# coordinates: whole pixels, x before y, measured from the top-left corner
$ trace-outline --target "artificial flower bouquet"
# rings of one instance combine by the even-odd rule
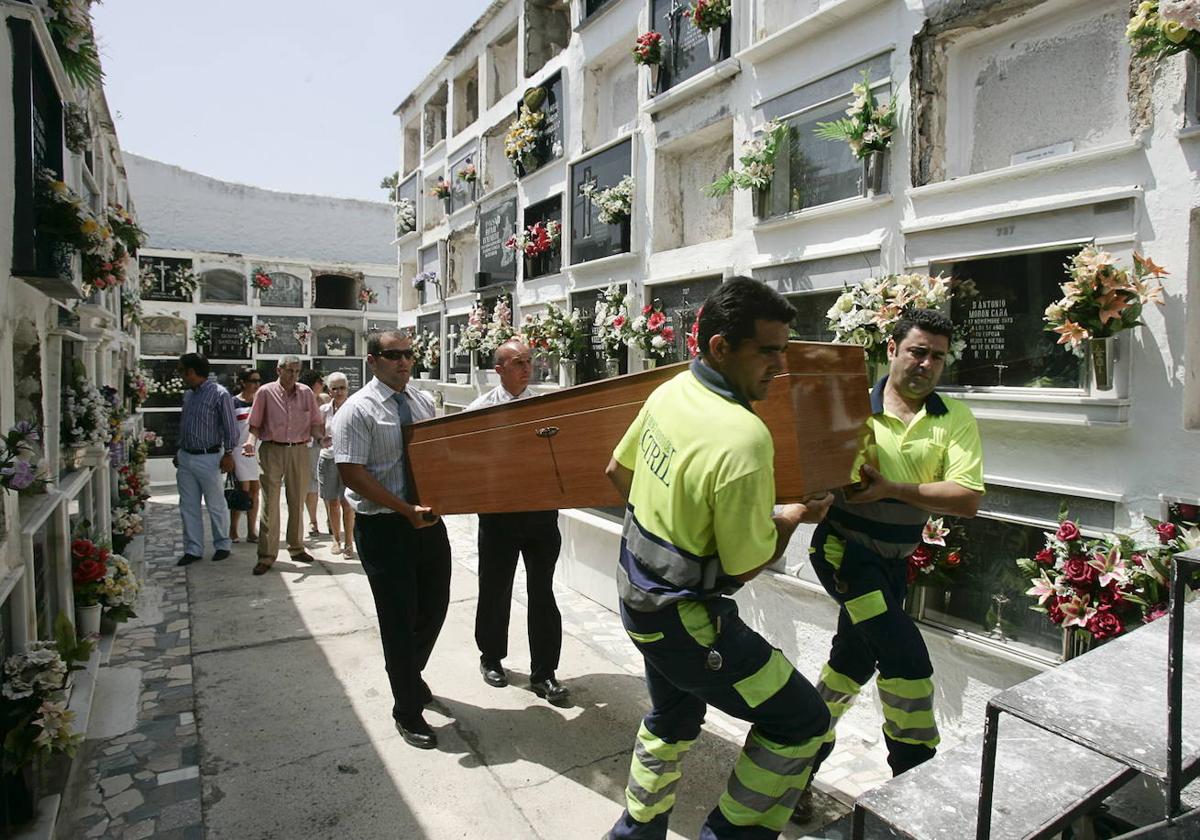
[[[83,537],[72,540],[71,546],[73,590],[76,607],[94,606],[101,603],[103,581],[108,571],[108,562],[112,552],[106,547],[99,545],[92,540]]]
[[[922,541],[907,559],[907,582],[911,585],[947,587],[952,583],[951,574],[963,565],[964,553],[960,547],[965,541],[965,534],[961,525],[953,524],[947,528],[943,518],[930,517],[923,530]]]
[[[120,623],[136,616],[133,607],[141,589],[141,585],[126,559],[118,554],[110,554],[107,561],[105,575],[99,583],[99,601],[104,608],[105,615],[114,621]]]
[[[7,489],[19,491],[28,489],[39,481],[37,477],[33,458],[38,454],[35,445],[40,439],[37,427],[28,421],[18,421],[3,438],[4,450],[0,457],[0,485]]]
[[[627,308],[627,296],[618,284],[611,284],[603,292],[597,302],[595,316],[593,322],[593,333],[597,339],[604,354],[609,359],[616,359],[624,352],[630,341],[630,321]]]
[[[703,33],[718,29],[730,21],[732,12],[731,5],[731,0],[697,0],[683,13],[691,19],[696,29]]]
[[[512,309],[507,295],[502,295],[497,298],[486,326],[486,330],[479,350],[489,353],[493,352],[506,341],[515,336],[516,332],[512,324]]]
[[[603,224],[618,224],[630,218],[632,209],[632,198],[634,187],[634,179],[630,176],[624,176],[615,186],[604,189],[598,189],[596,179],[591,179],[582,186],[581,192],[588,197],[597,208],[599,221]]]
[[[449,199],[451,196],[451,183],[443,178],[439,176],[436,183],[432,187],[430,191],[431,196],[438,199]]]
[[[484,340],[487,334],[487,312],[481,300],[478,296],[468,316],[467,323],[459,332],[455,351],[457,355],[467,355],[482,349]]]
[[[210,328],[206,322],[197,322],[193,327],[191,331],[191,338],[198,348],[207,346],[211,339],[211,332]]]
[[[1063,298],[1049,305],[1044,312],[1045,329],[1059,334],[1058,344],[1066,344],[1077,355],[1082,356],[1085,343],[1088,339],[1112,337],[1124,330],[1141,324],[1140,318],[1145,305],[1151,302],[1163,304],[1163,290],[1158,280],[1169,272],[1136,252],[1133,257],[1134,269],[1132,279],[1128,271],[1118,266],[1111,255],[1092,246],[1086,246],[1065,266],[1072,279],[1062,285]]]
[[[370,304],[374,304],[378,302],[379,296],[375,290],[368,286],[361,286],[357,294],[357,300],[360,306],[364,308]]]
[[[67,709],[67,701],[63,692],[71,666],[60,652],[58,641],[31,641],[24,651],[8,657],[3,665],[3,681],[0,685],[0,775],[6,776],[18,773],[37,758],[59,752],[73,755],[84,735],[73,732],[74,713]],[[91,644],[71,641],[72,655],[86,658],[91,652]],[[56,621],[56,636],[60,626]]]
[[[789,136],[790,128],[786,123],[777,120],[766,123],[761,134],[743,144],[743,151],[739,158],[739,168],[731,168],[705,188],[705,193],[712,198],[730,193],[733,189],[744,189],[765,190],[769,188],[775,171],[775,160]]]
[[[261,321],[249,328],[249,338],[260,346],[273,340],[277,337],[277,333],[272,324]]]
[[[658,359],[668,358],[673,354],[675,337],[673,328],[669,323],[660,301],[656,301],[643,307],[642,313],[633,320],[630,326],[629,343],[638,346],[647,356]]]
[[[478,175],[476,166],[472,162],[467,161],[455,171],[456,177],[461,181],[468,183],[476,183]]]
[[[506,157],[517,171],[520,166],[527,170],[536,166],[536,160],[540,152],[545,130],[545,113],[538,108],[530,108],[527,104],[522,104],[517,118],[509,127],[504,140],[504,152]]]
[[[62,402],[61,438],[64,445],[104,445],[108,443],[111,435],[110,422],[110,404],[99,390],[85,380],[77,380],[75,384],[63,389]]]
[[[1200,57],[1200,0],[1147,0],[1139,5],[1128,25],[1126,34],[1138,57],[1151,57],[1160,60],[1186,50]]]
[[[1037,600],[1031,609],[1046,614],[1053,623],[1096,640],[1112,638],[1141,623],[1147,623],[1165,614],[1168,607],[1170,568],[1174,554],[1200,546],[1200,528],[1193,526],[1186,531],[1169,522],[1161,522],[1138,516],[1131,530],[1094,538],[1084,537],[1080,527],[1063,511],[1057,531],[1045,533],[1045,546],[1032,557],[1016,560],[1021,571],[1029,577],[1032,586],[1026,593]]]
[[[260,292],[269,290],[273,286],[273,281],[267,272],[262,267],[257,267],[253,269],[251,282],[256,291]]]
[[[437,285],[437,276],[436,272],[430,271],[423,271],[414,276],[412,282],[412,286],[416,291],[420,292],[424,291],[426,284],[431,283]]]
[[[528,226],[522,232],[512,234],[502,245],[507,249],[514,252],[522,252],[527,258],[533,258],[549,252],[556,251],[561,244],[561,224],[553,220],[544,223],[540,221]]]
[[[303,323],[296,326],[293,330],[292,334],[294,338],[303,348],[307,348],[310,339],[313,333],[310,327]]]
[[[878,104],[870,88],[869,74],[864,70],[862,81],[852,86],[853,101],[846,111],[846,117],[834,121],[817,123],[816,136],[826,140],[846,142],[856,158],[861,160],[874,152],[884,152],[890,144],[896,127],[897,101],[894,95],[885,106]]]
[[[847,287],[827,313],[828,323],[836,342],[860,345],[865,348],[869,360],[874,364],[883,364],[886,360],[887,343],[894,327],[909,309],[947,309],[952,298],[972,297],[977,292],[972,281],[955,281],[945,277],[916,274],[903,274],[867,279],[853,287]],[[960,356],[966,345],[966,324],[956,326],[955,336],[951,340],[948,362]]]
[[[633,59],[636,64],[643,65],[657,65],[662,63],[662,47],[663,35],[653,30],[642,34],[637,37],[635,45],[632,49]]]
[[[582,315],[578,309],[566,310],[552,302],[548,304],[541,321],[543,336],[549,347],[549,351],[564,361],[577,361],[584,347],[586,337],[582,327]]]

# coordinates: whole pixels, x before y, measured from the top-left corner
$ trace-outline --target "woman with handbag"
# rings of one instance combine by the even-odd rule
[[[260,499],[259,486],[259,467],[256,457],[243,455],[240,446],[234,452],[234,475],[239,483],[240,489],[250,497],[250,506],[247,512],[247,542],[257,543],[257,519]],[[254,367],[244,367],[237,373],[241,391],[233,398],[235,418],[238,424],[237,432],[239,441],[243,443],[247,440],[250,411],[253,401],[262,381],[262,374]],[[239,542],[238,533],[241,509],[230,506],[230,534],[233,542]]]
[[[326,378],[326,388],[332,398],[330,402],[320,406],[320,412],[325,424],[326,436],[322,439],[318,465],[319,495],[325,502],[328,520],[333,537],[332,554],[344,553],[347,558],[353,558],[354,510],[344,498],[344,488],[337,469],[332,448],[332,437],[334,430],[332,419],[349,395],[348,379],[344,373],[334,371]]]

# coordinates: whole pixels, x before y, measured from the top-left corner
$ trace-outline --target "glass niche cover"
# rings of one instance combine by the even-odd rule
[[[573,165],[571,175],[571,258],[573,263],[580,263],[630,251],[631,216],[634,188],[631,176],[631,141],[625,141],[617,144]]]
[[[1083,367],[1079,358],[1058,344],[1056,334],[1046,331],[1043,318],[1045,307],[1061,296],[1060,284],[1069,279],[1065,267],[1079,248],[1069,248],[932,265],[931,274],[943,274],[962,281],[974,281],[975,295],[956,295],[952,300],[950,316],[957,325],[965,324],[968,329],[967,344],[961,358],[946,368],[943,385],[1076,389],[1082,387]]]

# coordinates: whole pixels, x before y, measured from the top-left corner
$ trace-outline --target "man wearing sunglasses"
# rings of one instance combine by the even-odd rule
[[[385,663],[394,700],[392,712],[395,725],[407,743],[421,749],[435,749],[438,740],[421,713],[433,696],[421,676],[447,614],[450,588],[450,548],[445,526],[430,508],[414,504],[406,475],[403,426],[435,416],[433,400],[410,383],[414,359],[410,336],[395,329],[369,336],[367,362],[375,378],[347,399],[333,420],[333,451],[339,474],[347,489],[345,497],[355,511],[354,540],[376,604]]]

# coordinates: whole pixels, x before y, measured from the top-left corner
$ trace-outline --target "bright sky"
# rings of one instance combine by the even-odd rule
[[[123,149],[217,178],[277,190],[383,201],[387,195],[377,187],[381,178],[399,168],[399,124],[392,112],[489,5],[491,0],[440,0],[432,6],[412,0],[359,0],[336,2],[310,0],[106,0],[91,6],[105,73],[105,90]]]

